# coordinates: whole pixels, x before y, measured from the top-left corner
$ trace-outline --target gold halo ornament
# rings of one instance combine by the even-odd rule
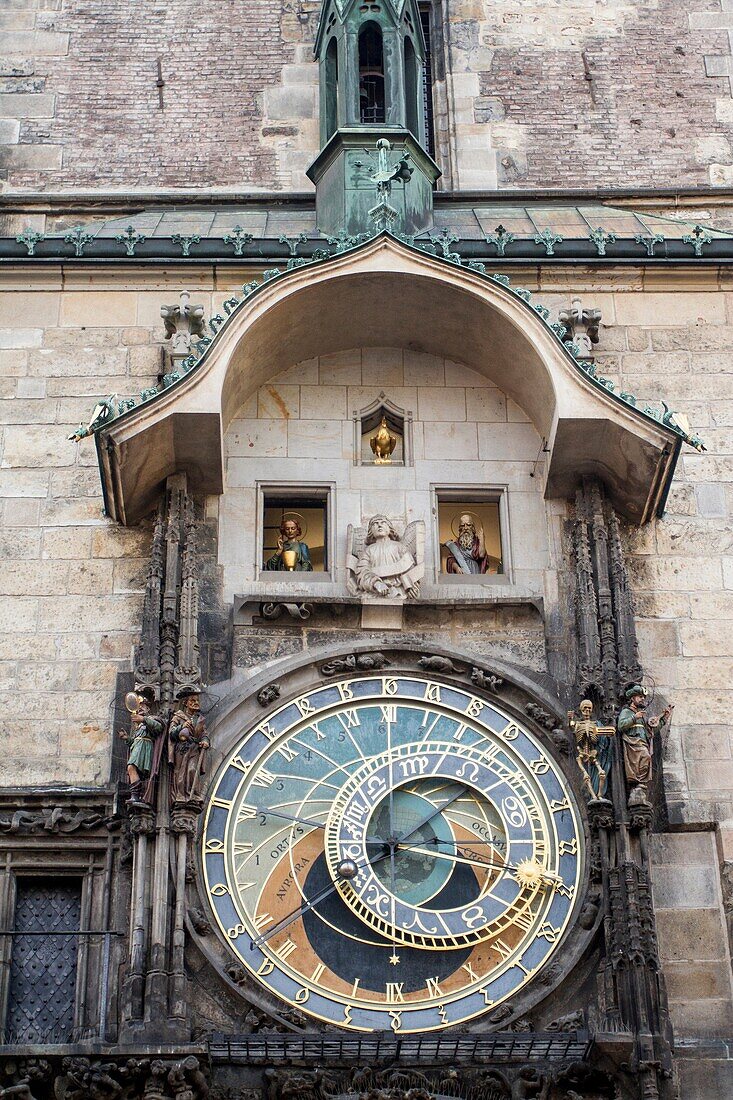
[[[308,528],[307,522],[302,514],[294,511],[286,511],[281,514],[280,526],[289,519],[294,519],[299,525],[301,529],[300,539],[305,540]]]
[[[459,533],[456,521],[463,515],[470,515],[474,520],[477,533],[480,527],[483,531],[483,522],[477,514],[469,510],[462,510],[461,512],[454,515],[451,520],[451,532],[456,540],[459,536]]]

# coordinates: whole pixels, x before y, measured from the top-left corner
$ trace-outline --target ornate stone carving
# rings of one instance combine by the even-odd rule
[[[584,308],[579,298],[573,298],[569,308],[559,312],[558,316],[560,323],[565,327],[566,338],[578,346],[580,358],[587,359],[593,357],[593,346],[599,342],[599,328],[602,317],[601,310]]]
[[[260,612],[262,616],[267,619],[277,619],[281,617],[283,613],[286,613],[292,618],[303,620],[310,619],[312,612],[312,605],[307,603],[281,602],[267,602],[260,605]]]
[[[370,517],[367,527],[353,528],[350,524],[348,529],[347,584],[351,594],[365,597],[401,601],[417,597],[421,580],[424,574],[424,549],[425,531],[423,521],[414,521],[406,526],[401,536],[392,522],[384,514]]]
[[[417,663],[420,668],[426,671],[445,673],[462,674],[466,671],[465,666],[460,666],[450,659],[439,655],[433,655],[420,658]]]
[[[70,834],[78,831],[95,829],[107,823],[109,819],[96,811],[83,809],[75,810],[69,807],[55,806],[36,811],[18,809],[9,817],[0,817],[0,833],[14,834],[33,833]]]
[[[503,678],[487,672],[477,667],[473,667],[471,671],[470,678],[471,682],[476,686],[493,694],[497,694],[504,684]]]
[[[599,482],[586,478],[576,495],[575,520],[572,531],[577,639],[577,691],[599,705],[602,714],[609,717],[617,705],[620,684],[625,683],[629,672],[640,674],[633,608],[617,518]]]
[[[199,586],[197,570],[197,529],[193,501],[187,495],[183,507],[183,537],[181,557],[181,576],[177,654],[176,666],[174,670],[174,690],[180,699],[182,691],[200,692],[201,678],[199,663],[198,621],[199,615]]]
[[[95,1061],[85,1057],[65,1057],[53,1082],[53,1094],[56,1100],[172,1100],[207,1100],[209,1093],[208,1080],[197,1057],[190,1056],[176,1061],[130,1058],[120,1063]],[[21,1092],[9,1093],[5,1094],[23,1097]]]
[[[164,568],[164,539],[165,517],[164,502],[161,502],[156,517],[144,596],[140,645],[136,652],[135,673],[136,689],[144,694],[148,688],[154,699],[160,699],[160,636],[161,608]]]
[[[280,688],[278,684],[274,683],[262,688],[257,695],[257,700],[260,706],[266,707],[276,700],[280,697]]]
[[[321,674],[327,677],[355,671],[368,671],[381,669],[390,665],[390,661],[380,652],[359,654],[351,654],[341,658],[336,658],[323,664],[320,668]]]
[[[537,723],[548,731],[554,729],[558,723],[556,717],[534,702],[529,702],[525,704],[525,713]]]
[[[162,306],[160,311],[165,327],[166,338],[171,341],[170,355],[173,361],[185,358],[190,353],[192,338],[204,335],[204,305],[190,305],[190,295],[186,290],[180,293],[179,303]]]

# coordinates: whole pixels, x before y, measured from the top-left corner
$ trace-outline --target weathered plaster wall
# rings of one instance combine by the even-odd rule
[[[27,190],[200,187],[302,190],[310,187],[302,172],[318,149],[316,67],[310,58],[320,0],[303,0],[297,6],[277,0],[253,0],[249,4],[145,0],[105,5],[96,0],[10,0],[0,13],[3,53],[0,68],[0,187]],[[437,145],[446,188],[536,187],[725,186],[733,182],[732,20],[728,0],[572,0],[434,0]],[[163,110],[156,87],[158,58],[162,59]]]

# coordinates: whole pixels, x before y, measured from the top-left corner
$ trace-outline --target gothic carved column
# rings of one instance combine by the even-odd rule
[[[199,605],[196,544],[196,519],[194,503],[188,494],[185,475],[170,476],[155,522],[144,604],[141,642],[136,655],[136,684],[155,693],[166,731],[156,742],[152,771],[144,793],[145,803],[131,806],[131,824],[134,837],[129,970],[125,985],[122,1027],[129,1039],[139,1034],[176,1041],[187,1037],[184,958],[185,931],[183,921],[188,838],[195,830],[197,806],[190,806],[188,814],[171,813],[171,741],[168,730],[180,692],[201,691],[198,631]]]

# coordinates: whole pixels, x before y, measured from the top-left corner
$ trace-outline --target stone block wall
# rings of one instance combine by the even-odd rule
[[[653,889],[657,929],[673,1025],[682,1033],[707,1038],[733,1035],[733,987],[731,981],[730,946],[724,921],[716,839],[713,831],[656,835],[652,837]]]
[[[335,543],[330,572],[340,593],[346,581],[347,527],[358,527],[373,514],[382,511],[402,524],[421,519],[426,525],[426,572],[422,590],[438,596],[439,574],[437,523],[430,487],[478,489],[485,487],[506,488],[509,517],[509,560],[514,592],[542,598],[544,572],[550,564],[545,509],[541,494],[542,469],[535,469],[542,441],[522,410],[483,374],[464,365],[416,351],[387,347],[356,348],[298,363],[263,386],[235,416],[226,435],[227,485],[221,501],[220,560],[223,567],[225,598],[257,582],[259,559],[257,482],[296,485],[300,482],[332,486]],[[354,417],[382,395],[412,416],[413,459],[407,466],[379,467],[354,464]],[[477,589],[443,586],[442,598],[472,597]]]
[[[270,0],[226,7],[204,0],[193,9],[185,0],[120,0],[113,7],[98,0],[7,0],[0,15],[0,187],[12,190],[215,188],[229,190],[310,190],[303,170],[318,151],[317,69],[311,58],[320,0],[303,0],[297,5]],[[445,189],[729,186],[733,180],[733,63],[730,0],[572,0],[433,0],[436,143]],[[164,84],[158,88],[158,58]]]
[[[184,285],[208,312],[244,280],[244,272],[223,276],[170,269],[165,273],[65,272],[65,276],[6,274],[0,299],[0,418],[3,424],[0,490],[2,500],[0,677],[6,712],[6,749],[0,769],[15,782],[105,781],[109,758],[110,704],[116,670],[129,670],[149,542],[148,525],[125,531],[104,519],[93,442],[69,443],[65,437],[89,415],[98,396],[133,394],[155,381],[161,358],[160,304],[175,300]],[[730,731],[733,603],[733,384],[727,364],[733,341],[733,297],[717,276],[644,277],[640,271],[542,273],[537,296],[557,311],[579,292],[586,305],[603,309],[603,324],[596,357],[599,371],[636,393],[640,401],[663,398],[686,414],[709,448],[705,455],[683,450],[664,519],[625,533],[638,611],[642,658],[660,694],[678,704],[666,747],[668,791],[673,822],[720,821],[727,846],[733,814],[733,756]],[[286,410],[297,389],[299,420],[289,423],[267,387],[251,402],[250,415],[259,443],[230,432],[230,467],[241,472],[238,492],[257,476],[275,477],[291,434],[300,460],[317,464],[319,480],[331,465],[347,468],[352,426],[349,387],[372,398],[375,387],[389,389],[387,374],[379,380],[346,355],[340,362],[304,365],[275,385]],[[489,455],[478,440],[503,439],[512,421],[520,434],[528,429],[519,410],[492,428],[476,410],[481,378],[456,375],[467,368],[441,363],[425,397],[445,379],[465,403],[453,429],[423,416],[422,434],[427,480],[441,481],[445,455],[474,423],[476,456],[466,462],[475,484]],[[553,501],[536,563],[549,607],[557,597],[554,564],[562,562],[567,506]],[[396,392],[418,386],[418,356],[408,352],[389,366]],[[325,400],[333,410],[340,401],[349,440],[318,427]],[[225,516],[235,498],[221,498],[221,565],[241,567],[228,550]],[[365,511],[387,506],[365,483]],[[252,562],[245,521],[236,551]],[[400,505],[425,485],[399,485]],[[230,597],[246,578],[241,572],[224,586]],[[523,525],[515,540],[536,537]],[[521,272],[515,279],[531,286],[530,273]],[[342,529],[357,509],[338,518]],[[519,459],[530,462],[529,442]],[[404,403],[419,413],[419,399]],[[364,479],[375,471],[353,468]],[[210,501],[212,521],[220,504]]]

